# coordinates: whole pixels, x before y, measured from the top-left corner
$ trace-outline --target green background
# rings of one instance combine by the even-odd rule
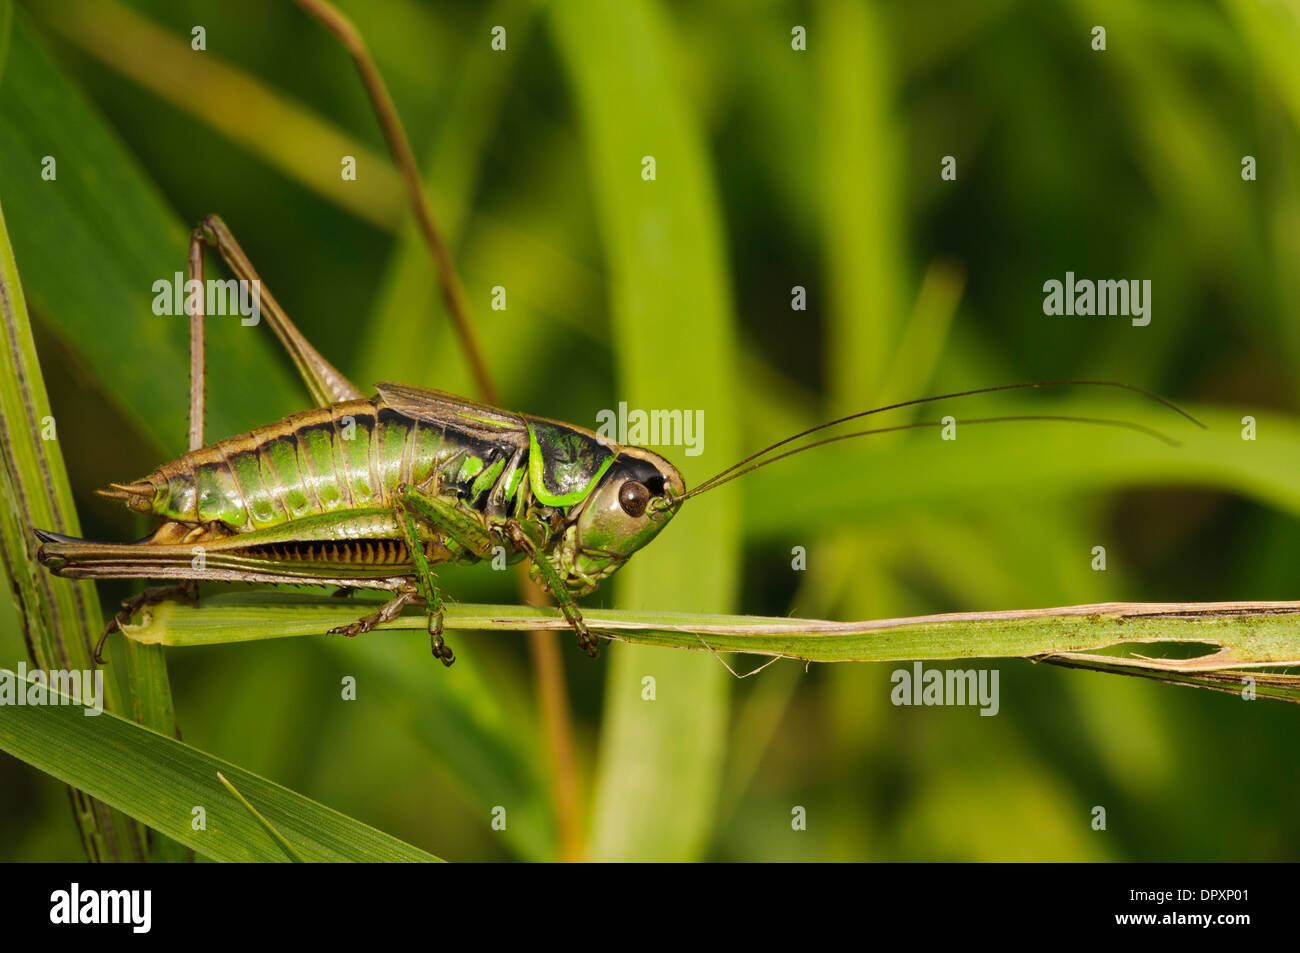
[[[752,449],[840,413],[945,390],[1062,377],[1116,379],[1265,424],[1213,481],[1101,466],[1093,433],[1066,442],[1025,424],[1010,455],[972,431],[939,462],[918,453],[934,433],[847,444],[702,497],[589,604],[848,619],[1109,601],[1292,599],[1300,545],[1295,509],[1259,502],[1249,460],[1300,398],[1299,22],[1293,4],[1073,2],[428,3],[348,0],[403,118],[463,278],[491,371],[507,407],[590,426],[604,407],[685,408],[704,412],[704,455],[664,447],[693,485]],[[475,393],[362,87],[345,53],[290,2],[19,3],[7,32],[0,88],[0,190],[86,535],[136,539],[147,525],[92,492],[108,482],[134,479],[185,448],[186,323],[151,313],[151,282],[183,269],[186,229],[209,211],[226,219],[274,293],[320,350],[363,386],[384,379]],[[582,856],[620,859],[1295,860],[1298,854],[1296,708],[1137,680],[1002,661],[1000,714],[891,706],[890,665],[779,663],[738,682],[710,655],[615,645],[592,664],[564,638],[562,656],[574,727]],[[516,634],[450,634],[459,663],[445,672],[416,632],[351,639],[300,639],[168,652],[177,716],[186,741],[451,860],[563,857],[527,644]],[[307,405],[267,329],[211,320],[208,439],[238,433]],[[0,860],[76,859],[81,853],[61,784],[0,756]],[[1152,281],[1152,322],[1043,315],[1043,282],[1066,275]],[[1066,393],[952,406],[956,414],[1085,407],[1129,417],[1137,401]],[[516,602],[512,581],[481,567],[443,575],[458,601]],[[9,603],[0,608],[0,665],[24,657]],[[342,153],[358,156],[358,181],[340,179]],[[358,701],[339,699],[343,676],[358,678]],[[58,179],[40,180],[42,156],[56,156]],[[807,51],[791,50],[793,26],[807,27]],[[506,26],[507,51],[490,49],[494,25]],[[790,310],[794,285],[807,289],[807,311]],[[791,547],[806,547],[807,570],[791,570]],[[1107,572],[1090,569],[1096,545],[1107,547]],[[1241,179],[1245,155],[1257,158],[1258,181]],[[488,307],[496,285],[507,288],[507,310]],[[206,51],[189,48],[194,25],[206,28]],[[642,156],[656,157],[656,181],[642,180]],[[957,181],[938,175],[946,155],[956,157]],[[1091,829],[1095,805],[1107,809],[1107,831]],[[1092,49],[1093,26],[1106,27],[1107,50]],[[641,700],[644,676],[656,678],[656,701]],[[807,809],[807,830],[791,830],[796,805]],[[507,830],[490,827],[495,806],[507,809]],[[105,606],[132,591],[104,584]]]

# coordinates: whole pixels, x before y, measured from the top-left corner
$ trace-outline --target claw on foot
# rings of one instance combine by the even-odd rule
[[[455,661],[454,654],[443,638],[443,617],[442,612],[429,615],[428,627],[431,643],[431,651],[434,657],[439,659],[446,667],[450,667]]]
[[[431,639],[431,646],[432,654],[442,662],[444,666],[449,667],[454,663],[455,659],[452,649],[446,644],[441,635],[437,635]]]
[[[399,615],[402,608],[417,600],[414,590],[400,593],[377,611],[349,624],[337,626],[328,630],[329,634],[342,635],[350,638],[369,632],[381,623],[390,621]],[[443,639],[443,620],[441,612],[430,615],[428,623],[432,654],[446,666],[451,666],[455,659],[453,651]]]
[[[381,623],[390,621],[398,616],[403,608],[414,600],[415,595],[414,591],[401,591],[376,611],[365,616],[352,623],[335,627],[328,630],[328,634],[339,634],[349,638],[369,632]]]
[[[380,620],[380,613],[376,612],[366,616],[352,623],[335,627],[329,630],[327,634],[339,634],[351,638],[371,631]]]

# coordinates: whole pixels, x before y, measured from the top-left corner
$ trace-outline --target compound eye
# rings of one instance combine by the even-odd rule
[[[629,479],[620,487],[618,499],[621,507],[627,515],[636,518],[641,517],[645,511],[650,498],[650,491],[644,484]]]

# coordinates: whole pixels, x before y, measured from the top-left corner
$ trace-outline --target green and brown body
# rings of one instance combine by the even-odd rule
[[[532,544],[551,558],[572,594],[588,592],[627,557],[615,540],[581,538],[578,516],[613,463],[661,472],[646,451],[606,444],[592,432],[552,421],[507,413],[435,391],[382,383],[375,398],[345,401],[299,413],[241,436],[222,440],[165,464],[139,481],[103,492],[124,500],[130,508],[166,520],[150,538],[135,544],[117,545],[68,540],[45,533],[41,560],[58,574],[73,577],[139,577],[333,585],[397,590],[408,584],[416,569],[400,523],[400,493],[413,489],[436,503],[445,526],[416,520],[416,536],[428,563],[475,562],[501,551],[509,564],[526,556],[518,540],[503,531],[509,522],[528,527]],[[681,490],[680,479],[668,464],[668,477],[657,489]]]
[[[154,534],[134,544],[95,543],[39,530],[38,560],[55,574],[73,578],[147,578],[181,580],[183,597],[193,598],[193,580],[375,588],[395,593],[379,610],[335,631],[354,636],[392,618],[410,603],[426,605],[434,654],[450,665],[453,656],[442,641],[442,599],[431,567],[452,561],[529,560],[531,577],[550,591],[590,654],[597,649],[574,600],[590,591],[658,533],[674,514],[685,485],[673,465],[647,450],[608,444],[590,430],[501,410],[441,392],[383,383],[369,399],[311,346],[266,288],[224,222],[208,215],[191,235],[190,276],[202,284],[203,247],[213,245],[240,280],[259,284],[262,315],[281,341],[320,407],[203,447],[203,316],[200,309],[191,318],[190,452],[137,481],[100,492],[164,521]],[[148,592],[129,601],[104,633],[106,637],[155,596]]]

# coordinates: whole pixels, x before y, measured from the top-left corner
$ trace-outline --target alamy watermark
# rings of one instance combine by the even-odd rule
[[[653,410],[629,409],[627,402],[620,402],[617,410],[603,409],[597,412],[597,437],[605,441],[634,446],[682,446],[686,456],[699,456],[703,451],[703,410]]]
[[[56,890],[51,895],[50,923],[57,925],[129,925],[136,934],[151,932],[152,891],[147,889],[98,890],[81,888],[80,883],[72,882],[68,890]]]
[[[193,315],[201,312],[206,316],[240,315],[243,326],[254,326],[260,322],[260,280],[208,279],[204,282],[194,279],[187,279],[178,270],[171,280],[162,277],[153,283],[154,300],[151,307],[156,315]]]
[[[995,716],[1000,708],[999,683],[999,671],[995,669],[964,670],[931,668],[926,670],[920,661],[913,663],[912,669],[897,669],[890,675],[895,687],[891,690],[891,701],[896,706],[979,706],[981,716]]]
[[[85,707],[84,715],[97,716],[103,712],[103,670],[34,670],[29,673],[25,662],[20,662],[16,671],[0,670],[0,706],[80,705]]]
[[[1074,272],[1068,271],[1063,282],[1053,278],[1043,284],[1044,297],[1043,310],[1044,315],[1089,316],[1130,316],[1132,326],[1147,326],[1151,319],[1151,279],[1109,280],[1076,279]]]

